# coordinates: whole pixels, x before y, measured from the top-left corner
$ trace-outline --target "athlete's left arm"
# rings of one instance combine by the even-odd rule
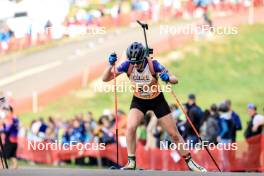
[[[166,68],[166,67],[161,64],[156,60],[153,60],[153,64],[154,70],[156,73],[164,74],[164,73],[168,75],[168,77],[169,77],[167,82],[171,83],[172,84],[177,84],[178,82],[178,80],[176,76],[169,72]]]

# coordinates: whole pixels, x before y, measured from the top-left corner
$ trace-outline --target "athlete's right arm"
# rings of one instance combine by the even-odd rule
[[[102,80],[105,82],[112,81],[110,80],[114,79],[114,69],[113,71],[114,66],[113,65],[109,65],[111,66],[108,66],[106,70],[104,71]],[[116,70],[116,77],[120,75],[122,73],[118,72],[117,68],[115,68]]]
[[[116,53],[115,55],[114,53],[109,56],[109,62],[110,64],[106,70],[104,71],[102,80],[105,82],[112,81],[110,80],[114,79],[114,65],[117,60],[117,58]],[[126,73],[128,69],[129,65],[129,61],[124,61],[122,64],[117,67],[115,67],[115,69],[116,77],[123,73]]]

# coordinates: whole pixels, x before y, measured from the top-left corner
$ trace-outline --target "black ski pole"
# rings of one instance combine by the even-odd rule
[[[146,30],[148,30],[148,24],[147,23],[143,23],[138,20],[137,19],[137,23],[142,27],[144,35],[145,42],[146,48],[148,52],[147,51],[147,56],[149,56],[149,54],[153,54],[153,49],[149,48],[147,39]]]
[[[6,155],[3,144],[1,136],[0,137],[0,141],[1,155],[1,160],[5,160],[4,161],[3,169],[5,167],[7,169],[8,169],[8,165]]]

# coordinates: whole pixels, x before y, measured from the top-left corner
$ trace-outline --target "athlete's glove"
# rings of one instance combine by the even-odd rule
[[[114,65],[117,60],[117,56],[116,53],[112,53],[109,57],[108,59],[110,64],[110,65]]]
[[[161,81],[168,82],[170,78],[169,79],[169,74],[167,73],[161,73],[160,76],[160,78],[163,80]]]

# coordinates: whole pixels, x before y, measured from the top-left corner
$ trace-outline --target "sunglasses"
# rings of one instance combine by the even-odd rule
[[[135,65],[135,64],[138,65],[144,62],[142,61],[144,60],[139,60],[137,61],[130,61],[130,64]]]
[[[130,64],[134,65],[138,65],[142,63],[142,61],[137,61],[139,62],[130,62]]]

